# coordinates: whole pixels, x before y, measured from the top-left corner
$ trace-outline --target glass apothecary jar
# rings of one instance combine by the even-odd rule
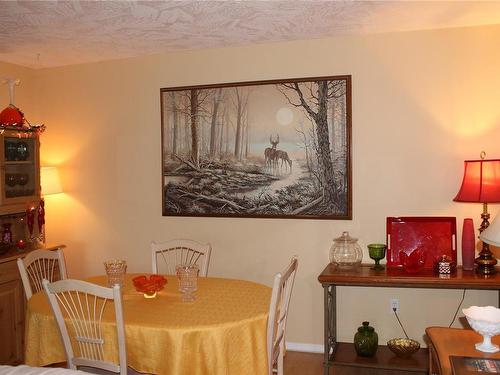
[[[330,262],[334,265],[341,269],[352,269],[357,268],[361,264],[362,258],[362,251],[361,247],[357,244],[357,238],[351,237],[347,231],[342,233],[340,237],[334,239],[330,251]]]
[[[378,335],[375,331],[373,327],[369,326],[369,322],[365,321],[366,322],[362,322],[362,326],[359,327],[354,337],[354,346],[356,351],[359,356],[367,357],[371,357],[375,355],[378,347]]]

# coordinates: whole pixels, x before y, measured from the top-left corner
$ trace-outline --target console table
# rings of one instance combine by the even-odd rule
[[[337,358],[345,349],[345,344],[336,342],[336,287],[341,286],[419,288],[497,290],[499,291],[499,307],[500,305],[500,277],[498,273],[488,277],[479,276],[473,271],[464,271],[459,267],[455,273],[446,278],[435,275],[432,270],[424,270],[415,275],[409,275],[400,268],[389,268],[382,271],[375,271],[371,269],[372,265],[363,265],[356,270],[350,271],[339,271],[330,263],[318,277],[324,291],[324,375],[329,375],[329,368],[338,362],[344,362],[347,357]],[[393,368],[408,372],[419,372],[418,368],[406,368],[402,361],[386,361],[383,368]],[[370,367],[370,361],[366,360],[352,365],[362,367]],[[381,369],[380,361],[376,361]],[[387,353],[383,349],[380,353]]]

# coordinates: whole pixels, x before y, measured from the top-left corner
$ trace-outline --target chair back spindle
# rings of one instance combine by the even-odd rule
[[[176,272],[175,267],[179,264],[183,264],[192,265],[197,264],[200,270],[200,276],[206,277],[208,273],[208,269],[211,253],[211,247],[210,243],[202,244],[192,240],[170,240],[172,241],[160,242],[162,243],[154,242],[151,243],[152,256],[152,272],[157,273],[161,272],[166,274],[170,274],[174,275]]]
[[[42,280],[46,279],[51,282],[66,279],[66,268],[63,253],[61,249],[54,250],[56,251],[40,250],[35,250],[29,253],[23,258],[18,258],[17,263],[24,289],[26,297],[29,300],[33,294],[43,290]]]

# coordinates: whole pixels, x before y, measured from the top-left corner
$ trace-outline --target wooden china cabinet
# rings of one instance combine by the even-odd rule
[[[39,151],[39,138],[37,134],[31,131],[13,130],[5,130],[0,136],[0,174],[1,178],[0,189],[0,215],[12,214],[16,213],[25,212],[29,204],[38,203],[40,199],[40,174]]]
[[[9,364],[14,365],[22,362],[23,354],[24,321],[25,307],[25,299],[22,284],[16,262],[18,255],[11,250],[11,253],[3,255],[7,257],[0,259],[0,335],[2,338],[0,341],[0,364]]]
[[[29,130],[1,129],[0,136],[0,282],[0,364],[18,364],[23,362],[23,350],[25,299],[23,288],[16,262],[18,257],[22,257],[32,250],[40,247],[34,241],[30,242],[27,228],[25,215],[28,208],[38,206],[41,197],[40,188],[39,139],[37,134]],[[25,241],[25,248],[21,250],[16,247],[17,241],[21,240]],[[10,232],[10,241],[5,241],[4,234],[6,230]]]

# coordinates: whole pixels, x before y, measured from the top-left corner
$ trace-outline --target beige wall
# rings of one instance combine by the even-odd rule
[[[45,122],[48,129],[42,140],[42,159],[45,165],[61,165],[65,195],[47,197],[47,229],[49,242],[66,242],[69,274],[78,277],[103,272],[102,260],[118,256],[128,261],[130,272],[147,272],[150,267],[149,241],[185,237],[212,242],[214,250],[210,274],[254,280],[270,285],[274,273],[285,265],[294,253],[301,257],[289,319],[288,342],[322,344],[322,290],[316,278],[327,263],[331,240],[346,229],[359,238],[368,262],[365,244],[384,241],[386,215],[456,215],[459,229],[464,217],[473,217],[477,227],[481,205],[451,202],[461,182],[463,160],[477,157],[483,148],[492,157],[499,157],[500,117],[500,27],[489,27],[351,37],[188,52],[35,71],[36,87],[33,93],[38,108],[31,115],[35,121]],[[170,218],[161,216],[160,129],[159,91],[160,87],[339,74],[352,74],[353,85],[353,221],[335,221],[204,218]],[[424,328],[430,325],[448,325],[460,300],[461,292],[401,289],[340,288],[338,297],[340,339],[350,341],[360,321],[369,320],[376,328],[382,341],[402,334],[389,310],[389,298],[401,299],[401,317],[409,334],[421,341]],[[468,291],[464,305],[497,303],[497,293]],[[491,211],[496,214],[499,205],[491,205]]]

